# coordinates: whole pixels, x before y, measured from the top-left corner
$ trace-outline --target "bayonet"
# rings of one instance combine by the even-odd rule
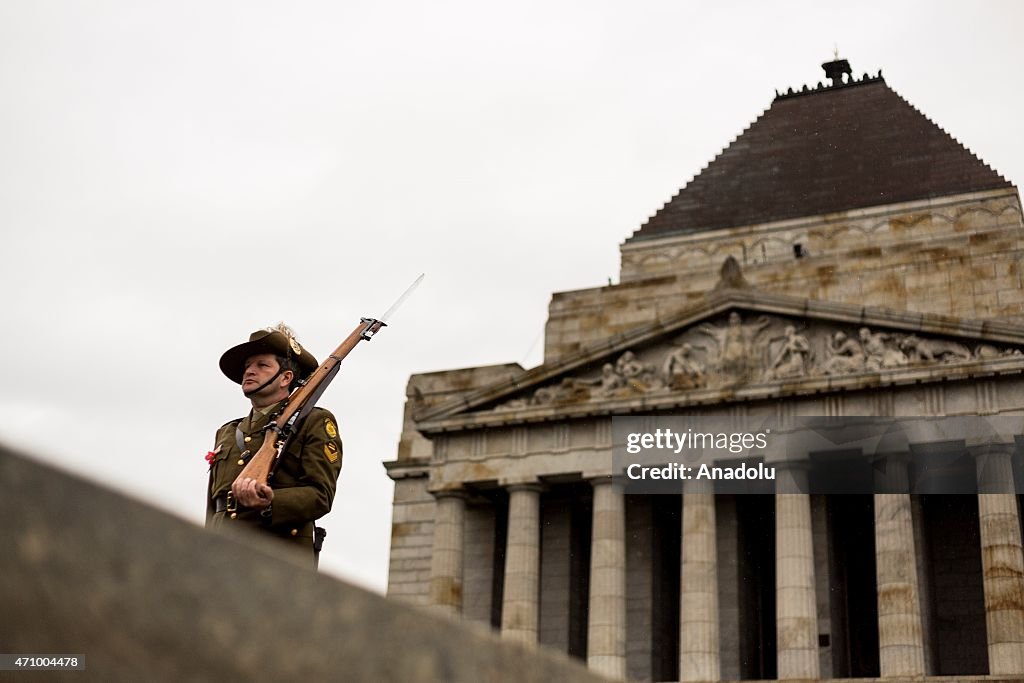
[[[387,326],[388,322],[396,311],[419,285],[426,274],[420,274],[414,281],[405,291],[379,319],[362,317],[361,322],[367,326],[361,335],[361,339],[369,341],[379,330],[382,327]]]

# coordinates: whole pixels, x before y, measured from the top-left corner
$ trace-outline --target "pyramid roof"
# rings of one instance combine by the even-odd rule
[[[958,194],[1012,187],[1005,179],[889,87],[880,74],[777,95],[771,106],[638,230],[628,241],[761,223]]]

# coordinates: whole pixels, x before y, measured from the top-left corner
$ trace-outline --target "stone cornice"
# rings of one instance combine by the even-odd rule
[[[401,479],[420,478],[425,478],[429,476],[429,458],[414,458],[405,460],[384,461],[383,465],[388,475],[392,480],[397,481]]]

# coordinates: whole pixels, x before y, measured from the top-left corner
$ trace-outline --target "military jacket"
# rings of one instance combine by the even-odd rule
[[[312,548],[315,521],[330,511],[342,462],[342,447],[335,419],[329,411],[316,406],[305,419],[283,454],[270,484],[274,491],[270,513],[238,505],[236,510],[216,512],[216,499],[226,497],[233,482],[262,444],[269,419],[276,411],[276,407],[265,416],[253,410],[247,417],[224,424],[218,431],[210,468],[207,495],[207,526],[245,524]]]

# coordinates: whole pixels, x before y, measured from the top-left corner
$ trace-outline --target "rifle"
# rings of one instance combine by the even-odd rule
[[[262,483],[269,483],[290,439],[303,419],[312,411],[320,397],[340,370],[340,364],[360,341],[370,341],[381,328],[387,325],[386,320],[420,283],[424,276],[420,275],[380,319],[363,317],[357,326],[308,378],[303,381],[292,391],[280,413],[266,427],[267,434],[260,448],[243,469],[235,481],[246,478],[250,478]]]

